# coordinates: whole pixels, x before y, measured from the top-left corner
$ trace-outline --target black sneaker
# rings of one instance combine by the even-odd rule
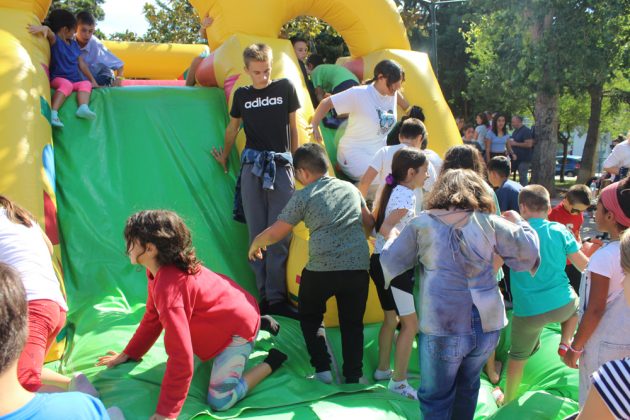
[[[267,314],[269,309],[269,304],[265,299],[261,299],[258,303],[260,314],[263,315]]]
[[[266,314],[271,315],[277,315],[286,317],[294,319],[299,319],[297,309],[290,306],[287,303],[281,302],[279,303],[269,304]]]

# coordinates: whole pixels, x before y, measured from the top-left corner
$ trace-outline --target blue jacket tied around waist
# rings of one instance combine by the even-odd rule
[[[276,171],[276,165],[285,166],[290,166],[293,162],[291,152],[285,152],[281,153],[270,151],[262,151],[251,149],[244,149],[241,156],[241,170],[235,186],[235,193],[233,213],[233,219],[242,223],[246,223],[243,207],[241,192],[241,178],[243,165],[248,164],[253,164],[252,174],[262,179],[262,185],[264,190],[273,190],[275,181]]]

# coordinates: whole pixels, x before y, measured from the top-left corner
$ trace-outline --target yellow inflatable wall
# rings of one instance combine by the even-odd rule
[[[60,251],[56,221],[56,201],[54,187],[54,163],[52,158],[51,129],[49,122],[50,88],[46,70],[49,59],[49,43],[41,37],[33,37],[26,31],[27,24],[38,24],[48,10],[49,2],[27,1],[10,1],[2,0],[0,6],[0,194],[7,196],[32,212],[53,242],[55,253],[53,259],[54,267],[63,289]],[[46,360],[56,360],[61,356],[65,343],[63,330]]]
[[[375,64],[382,59],[391,58],[401,63],[406,73],[404,93],[411,103],[420,105],[424,111],[432,149],[442,153],[449,147],[461,142],[453,117],[441,93],[426,54],[411,51],[403,24],[393,0],[190,0],[200,16],[210,15],[215,21],[207,31],[209,45],[213,53],[214,77],[218,86],[225,89],[230,104],[234,89],[251,82],[243,71],[242,50],[253,42],[265,42],[272,46],[274,53],[273,78],[286,77],[302,88],[298,90],[303,106],[298,113],[300,143],[310,140],[309,123],[313,113],[302,76],[290,43],[276,38],[283,24],[300,15],[315,16],[332,25],[343,37],[351,53],[349,60],[360,60],[363,72],[360,77],[369,78]],[[50,4],[49,0],[0,0],[0,117],[0,193],[8,195],[32,211],[41,223],[46,221],[46,231],[55,236],[55,221],[54,170],[51,176],[46,157],[51,145],[51,131],[47,115],[50,98],[50,87],[42,66],[48,63],[49,49],[45,39],[30,36],[25,29],[28,24],[43,20]],[[156,79],[176,79],[207,46],[106,42],[107,46],[125,61],[125,72],[128,77]],[[288,283],[292,294],[297,295],[298,281],[308,253],[308,231],[301,225],[295,228],[288,266]],[[371,290],[365,322],[377,322],[382,316],[374,291]],[[330,326],[337,323],[335,302],[329,302],[326,323]],[[26,116],[17,125],[15,115]],[[238,143],[242,149],[244,138],[240,137]]]

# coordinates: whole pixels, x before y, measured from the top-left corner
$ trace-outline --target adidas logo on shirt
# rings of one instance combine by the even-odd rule
[[[249,109],[254,108],[272,106],[276,105],[280,105],[284,102],[282,97],[273,97],[271,98],[267,97],[262,99],[258,98],[252,101],[247,101],[244,105],[245,109]]]

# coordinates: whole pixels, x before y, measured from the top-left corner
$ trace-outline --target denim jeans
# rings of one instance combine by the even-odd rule
[[[431,420],[435,419],[446,420],[454,419],[461,420],[473,419],[476,407],[480,385],[480,375],[487,359],[497,346],[501,330],[484,333],[482,328],[481,321],[477,308],[473,306],[472,319],[472,334],[443,336],[429,335],[421,333],[419,346],[421,379],[421,383],[418,393],[421,411],[425,420]]]

